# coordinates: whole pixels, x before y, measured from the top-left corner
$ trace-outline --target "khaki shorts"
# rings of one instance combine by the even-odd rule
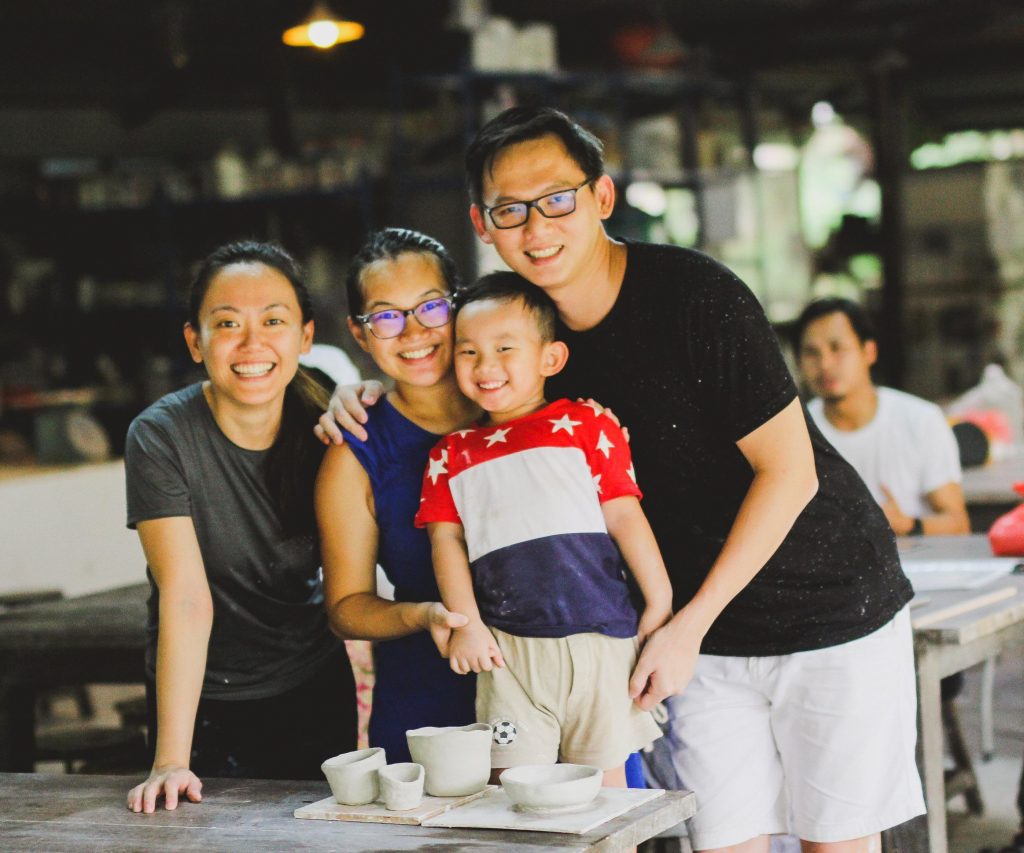
[[[631,753],[646,746],[662,734],[650,713],[639,710],[628,695],[628,682],[637,658],[636,638],[614,638],[595,633],[578,634],[563,638],[533,638],[516,636],[491,628],[507,666],[478,674],[476,703],[477,719],[493,726],[492,768],[561,761],[596,766],[608,771],[621,765]]]

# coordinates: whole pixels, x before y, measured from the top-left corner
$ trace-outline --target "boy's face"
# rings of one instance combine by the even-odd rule
[[[513,228],[497,229],[485,209],[473,204],[470,213],[477,234],[486,243],[493,244],[501,257],[513,270],[554,297],[561,288],[586,283],[603,256],[599,249],[604,236],[602,221],[610,216],[614,205],[614,186],[609,176],[601,176],[577,190],[575,212],[556,218],[546,218],[531,207],[526,223]],[[531,201],[547,194],[580,186],[588,177],[568,153],[559,138],[551,135],[515,144],[500,151],[483,175],[482,196],[484,208],[515,201]]]
[[[462,392],[488,413],[492,422],[501,423],[530,413],[544,405],[544,380],[562,369],[567,357],[567,349],[563,342],[543,342],[534,314],[520,300],[510,301],[483,300],[471,303],[460,310],[456,320],[455,368],[458,384]]]

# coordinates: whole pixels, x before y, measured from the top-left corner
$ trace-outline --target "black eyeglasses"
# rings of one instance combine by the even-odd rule
[[[579,190],[593,182],[595,178],[589,178],[578,186],[550,193],[529,201],[516,201],[499,204],[485,209],[495,227],[499,229],[508,229],[518,227],[526,223],[531,208],[535,208],[543,217],[551,219],[558,218],[574,213],[576,206],[576,195]]]
[[[449,297],[437,297],[422,302],[410,309],[386,309],[354,317],[356,321],[369,327],[372,334],[379,339],[388,339],[397,337],[402,334],[406,326],[406,318],[412,314],[424,328],[437,328],[445,325],[450,321],[452,301]]]

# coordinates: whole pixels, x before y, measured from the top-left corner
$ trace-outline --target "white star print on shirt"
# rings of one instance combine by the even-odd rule
[[[432,485],[436,485],[437,479],[441,474],[447,473],[447,468],[444,466],[447,461],[447,450],[442,450],[440,458],[436,459],[429,457],[429,468],[427,476],[431,479]]]
[[[610,449],[614,448],[615,446],[607,437],[603,431],[601,431],[596,445],[596,450],[602,452],[606,459],[610,457]]]
[[[634,483],[637,483],[634,467],[632,463],[631,463],[627,470],[627,473]]]
[[[456,430],[456,434],[463,438],[468,434],[474,430],[471,429]]]
[[[589,400],[581,404],[592,409],[596,417],[597,416],[602,415],[604,411],[600,404],[593,400]]]
[[[574,435],[573,427],[581,424],[581,422],[571,420],[568,414],[564,414],[559,420],[549,419],[552,424],[553,424],[552,433],[556,433],[561,429],[566,430],[570,435]]]
[[[496,443],[507,443],[507,435],[511,430],[511,428],[507,428],[503,429],[498,429],[492,434],[484,437],[487,441],[487,447],[491,447]]]
[[[591,476],[596,489],[599,494],[603,492],[600,483],[602,476],[601,474],[596,474]]]

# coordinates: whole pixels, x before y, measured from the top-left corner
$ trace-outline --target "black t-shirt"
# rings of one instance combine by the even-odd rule
[[[163,397],[134,419],[128,434],[125,455],[128,526],[158,518],[191,517],[213,599],[214,615],[202,692],[205,698],[233,700],[257,699],[281,694],[311,677],[340,643],[328,628],[323,598],[318,541],[313,534],[286,536],[263,470],[268,451],[245,450],[231,442],[219,428],[203,394],[201,382]],[[159,610],[159,590],[147,568],[151,589],[147,630],[147,672],[154,676]]]
[[[559,336],[571,350],[566,369],[548,381],[547,398],[589,396],[612,408],[629,429],[638,482],[645,495],[644,506],[669,570],[677,610],[694,595],[719,553],[752,480],[752,470],[735,443],[784,409],[797,393],[773,331],[755,297],[732,272],[703,253],[677,247],[627,242],[627,267],[620,295],[609,314],[593,329],[576,333],[559,323]],[[862,637],[884,625],[913,595],[900,566],[894,538],[886,518],[855,471],[823,438],[805,411],[820,487],[772,558],[715,621],[701,648],[706,654],[768,656],[828,647]]]

